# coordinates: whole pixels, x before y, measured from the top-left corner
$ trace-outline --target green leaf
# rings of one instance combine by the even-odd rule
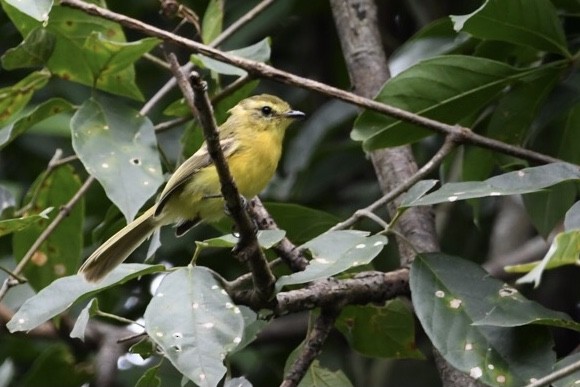
[[[465,260],[441,254],[426,254],[417,256],[411,268],[410,283],[416,314],[430,340],[451,365],[486,384],[494,386],[521,386],[550,372],[555,361],[555,355],[552,350],[553,344],[547,327],[539,325],[527,325],[507,328],[501,327],[474,325],[473,323],[481,320],[498,308],[504,312],[504,319],[509,320],[525,311],[533,310],[530,315],[540,317],[555,316],[553,312],[520,297],[513,298],[515,289],[505,286],[499,281],[492,278],[479,266]],[[537,320],[532,323],[550,323],[546,320]]]
[[[574,184],[567,183],[563,183],[542,191],[536,192],[523,196],[523,201],[528,215],[540,235],[547,239],[554,229],[560,225],[564,217],[566,212],[575,201],[576,195],[576,188]]]
[[[0,125],[3,124],[22,110],[27,104],[34,93],[36,91],[44,87],[47,83],[51,76],[50,72],[46,70],[41,70],[32,73],[12,86],[0,89]]]
[[[92,72],[94,83],[94,87],[120,95],[142,100],[142,96],[135,83],[135,72],[132,64],[153,48],[160,43],[160,39],[148,38],[138,41],[127,43],[106,39],[101,32],[94,32],[89,35],[85,41],[83,47],[87,52],[91,52],[91,56],[87,58],[87,64]]]
[[[82,197],[69,212],[59,225],[48,237],[34,253],[24,272],[29,284],[36,290],[40,290],[56,279],[73,273],[77,270],[81,257],[83,245],[84,200]],[[32,205],[29,213],[41,213],[47,208],[59,208],[65,205],[79,190],[81,183],[72,166],[68,165],[63,165],[51,172],[48,176],[44,173],[35,181],[27,195],[26,202]],[[39,237],[58,214],[58,211],[52,211],[47,218],[33,223],[28,227],[13,235],[13,250],[15,258],[20,261]]]
[[[202,23],[202,41],[207,44],[211,43],[222,31],[223,26],[224,8],[224,0],[210,0],[204,15]]]
[[[49,219],[48,214],[53,208],[49,208],[41,213],[35,215],[25,216],[20,218],[10,219],[0,221],[0,237],[6,235],[22,230],[44,219]]]
[[[146,370],[143,374],[138,380],[135,387],[157,387],[161,386],[161,379],[157,375],[160,368],[160,364],[152,367]]]
[[[353,349],[366,356],[385,358],[405,358],[424,359],[422,353],[417,349],[414,334],[414,326],[413,315],[407,306],[398,298],[387,302],[384,306],[348,306],[343,309],[336,325],[339,330],[347,339]]]
[[[3,68],[7,70],[12,70],[21,68],[36,67],[43,66],[48,60],[52,54],[56,43],[56,36],[50,31],[44,28],[37,27],[28,34],[23,42],[16,47],[6,50],[1,59]]]
[[[89,301],[86,307],[82,309],[82,310],[78,316],[73,328],[70,333],[70,338],[77,338],[84,342],[85,335],[85,331],[90,318],[96,315],[99,309],[98,306],[98,301],[95,297]]]
[[[83,84],[92,87],[97,87],[108,92],[142,100],[142,96],[135,83],[135,75],[132,62],[155,45],[158,40],[152,39],[146,39],[138,42],[123,44],[126,39],[119,24],[103,19],[69,7],[59,6],[53,7],[47,24],[44,26],[39,22],[26,16],[9,6],[5,6],[6,12],[23,36],[27,36],[36,28],[44,27],[56,37],[53,53],[45,64],[51,72],[61,78]]]
[[[352,387],[352,384],[342,370],[332,371],[326,368],[322,367],[318,359],[315,359],[312,363],[301,382],[299,383],[298,387]]]
[[[286,233],[284,230],[259,230],[256,235],[260,246],[264,249],[270,249],[278,243],[285,237]],[[203,247],[212,247],[227,248],[234,247],[240,239],[232,234],[227,234],[222,236],[195,242]]]
[[[385,84],[375,99],[376,100],[410,112],[451,124],[455,124],[476,113],[502,92],[507,85],[526,73],[503,63],[481,58],[455,55],[450,55],[425,60],[394,77]],[[362,141],[365,150],[369,150],[412,143],[434,133],[421,127],[370,111],[364,111],[355,122],[351,138],[357,141]]]
[[[129,223],[134,218],[138,211],[149,198],[156,193],[157,189],[163,182],[162,169],[156,149],[156,140],[153,125],[146,117],[141,116],[138,112],[106,98],[91,98],[84,103],[71,120],[73,147],[87,171],[100,182],[109,198],[121,211]]]
[[[223,363],[225,356],[241,342],[244,326],[240,310],[234,304],[208,268],[190,267],[176,269],[166,276],[161,283],[154,297],[149,304],[144,315],[146,330],[150,337],[161,347],[165,355],[182,374],[201,387],[216,386],[225,374],[226,369]]]
[[[492,196],[497,196],[532,193],[565,181],[580,179],[580,170],[576,167],[570,164],[564,163],[554,163],[536,167],[531,167],[493,177],[484,181],[449,183],[445,184],[438,190],[421,198],[413,203],[412,206],[426,205]]]
[[[577,371],[563,378],[556,381],[552,382],[552,387],[577,387],[579,378]],[[576,363],[580,362],[580,353],[576,352],[558,361],[554,367],[554,371],[559,370]]]
[[[61,113],[71,111],[74,107],[66,100],[58,98],[52,98],[38,105],[30,112],[24,115],[20,118],[8,124],[0,129],[0,150],[17,137],[25,132],[38,123],[48,118]]]
[[[14,363],[10,358],[6,358],[0,366],[0,387],[9,387],[16,373],[16,369]]]
[[[275,220],[279,228],[286,230],[287,237],[295,243],[303,243],[321,234],[339,222],[339,218],[327,212],[310,208],[296,204],[288,203],[266,202],[265,207]]]
[[[6,325],[10,332],[23,331],[29,331],[66,310],[75,302],[87,299],[104,290],[144,275],[155,273],[166,270],[163,265],[129,264],[121,264],[99,283],[89,283],[81,275],[73,275],[58,279],[25,302],[11,320]]]
[[[483,39],[504,41],[521,45],[534,47],[539,50],[561,54],[567,57],[571,56],[566,45],[566,38],[555,8],[549,0],[487,0],[484,5],[471,14],[462,16],[451,16],[455,30],[467,32],[478,38]]]
[[[252,385],[246,378],[242,377],[237,377],[239,378],[234,378],[226,381],[223,387],[252,387]]]
[[[331,231],[325,233],[306,243],[302,247],[311,251],[313,258],[304,271],[280,277],[276,283],[276,288],[278,292],[283,286],[299,284],[305,283],[335,275],[343,272],[351,268],[369,263],[378,255],[387,243],[387,237],[380,235],[376,235],[367,237],[368,233],[360,231]]]
[[[412,204],[424,196],[428,192],[437,184],[437,180],[430,179],[432,180],[423,180],[418,182],[411,187],[401,198],[401,206],[404,207],[412,206]]]
[[[270,45],[270,38],[264,38],[264,39],[253,45],[239,49],[225,52],[230,55],[259,62],[266,62],[270,57],[271,52]],[[193,54],[191,60],[195,63],[200,64],[204,67],[220,74],[243,76],[248,73],[244,70],[229,64],[224,63],[200,54]]]
[[[564,226],[565,230],[569,231],[575,229],[580,229],[580,201],[578,201],[567,211],[565,215]]]
[[[53,5],[53,0],[3,0],[7,3],[11,5],[17,9],[21,12],[35,19],[40,22],[46,21],[49,17],[49,13]]]
[[[13,209],[16,205],[16,201],[14,196],[12,192],[8,189],[0,185],[0,218],[7,215],[8,211],[7,210]],[[4,235],[3,234],[0,233],[0,235]]]
[[[525,264],[506,266],[504,271],[513,273],[530,272],[517,280],[517,284],[528,283],[533,283],[535,287],[539,286],[542,274],[545,269],[551,269],[566,265],[580,265],[580,229],[571,229],[573,230],[563,232],[556,235],[548,251],[544,257],[540,262],[533,262]]]
[[[132,345],[129,349],[129,353],[134,354],[138,354],[142,359],[147,359],[156,354],[157,354],[156,345],[147,335],[138,342]]]

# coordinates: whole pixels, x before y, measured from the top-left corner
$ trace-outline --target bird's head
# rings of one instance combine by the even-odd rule
[[[247,98],[241,101],[229,111],[231,114],[230,119],[237,121],[238,125],[250,125],[254,131],[267,130],[274,130],[283,131],[295,120],[302,119],[306,116],[304,113],[296,110],[292,110],[289,104],[278,97],[266,94],[262,94]]]

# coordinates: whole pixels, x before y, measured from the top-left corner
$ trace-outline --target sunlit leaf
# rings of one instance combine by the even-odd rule
[[[10,4],[21,12],[41,22],[47,20],[51,9],[53,4],[53,0],[3,0]]]
[[[13,317],[6,325],[10,332],[23,331],[29,331],[64,311],[77,301],[87,299],[104,290],[111,287],[141,276],[166,270],[163,265],[129,264],[121,264],[116,268],[100,282],[96,283],[88,282],[81,275],[73,275],[58,279],[43,289],[39,293],[27,300]]]
[[[152,123],[138,112],[106,98],[93,98],[86,101],[75,114],[71,121],[73,148],[88,172],[100,182],[109,198],[121,211],[129,223],[146,201],[156,193],[157,189],[163,182],[162,170],[156,148],[156,139]]]
[[[309,282],[338,274],[351,268],[369,263],[378,255],[387,243],[387,238],[382,235],[376,235],[367,237],[368,233],[357,231],[331,231],[323,234],[301,246],[311,251],[313,258],[304,271],[303,271],[280,277],[276,283],[276,289],[279,290],[284,286]]]
[[[167,357],[178,370],[201,387],[217,386],[227,370],[223,364],[226,355],[241,342],[244,324],[240,309],[234,305],[225,291],[207,268],[189,266],[175,270],[164,278],[147,308],[144,315],[146,330],[149,335],[159,346]]]

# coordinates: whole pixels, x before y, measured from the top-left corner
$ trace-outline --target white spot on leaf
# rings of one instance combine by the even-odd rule
[[[523,177],[525,176],[525,172],[520,170],[520,171],[517,172],[517,173],[519,177]]]
[[[511,296],[519,292],[514,288],[509,287],[505,287],[499,290],[499,296],[502,297],[506,297]]]
[[[449,306],[453,309],[457,309],[462,305],[462,301],[459,299],[452,299],[451,301],[450,299]]]
[[[362,249],[366,247],[366,245],[362,243],[357,245],[354,247],[357,249]]]
[[[443,298],[445,296],[445,292],[441,290],[437,290],[435,293],[435,296],[439,298]]]
[[[215,324],[211,322],[209,322],[204,324],[203,323],[203,327],[209,329],[213,328]]]
[[[470,351],[474,348],[473,347],[472,343],[466,343],[464,348],[466,351]]]
[[[491,191],[490,196],[501,196],[501,193],[499,192],[492,192]]]
[[[496,377],[496,381],[501,384],[505,383],[506,381],[506,377],[503,375],[499,375]]]
[[[488,369],[493,370],[495,368],[493,364],[489,364],[488,367]]]
[[[199,304],[195,302],[192,304],[192,308],[194,309],[198,309],[199,308]]]
[[[316,258],[315,261],[321,264],[328,264],[330,263],[327,259],[323,258]]]
[[[382,241],[378,241],[374,243],[373,246],[379,246],[383,245],[383,242]]]
[[[103,163],[102,162],[101,167],[107,169],[105,168],[109,168],[109,164],[107,163]]]
[[[477,379],[481,377],[483,373],[481,368],[479,367],[473,367],[470,371],[470,377]]]
[[[235,344],[239,344],[241,342],[242,338],[240,337],[235,337],[233,341]]]
[[[448,199],[449,202],[453,202],[457,200],[458,198],[458,196],[449,196]]]

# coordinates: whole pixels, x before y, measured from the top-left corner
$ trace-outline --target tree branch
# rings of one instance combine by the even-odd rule
[[[297,386],[304,376],[312,363],[322,350],[322,347],[333,327],[336,319],[340,313],[340,308],[328,307],[321,309],[320,314],[317,318],[312,329],[307,338],[301,353],[296,359],[284,379],[280,387],[293,387]]]
[[[562,161],[556,158],[515,146],[474,133],[468,128],[457,125],[451,125],[431,119],[382,103],[312,80],[291,74],[268,65],[228,54],[211,47],[171,33],[140,21],[79,0],[62,0],[61,5],[79,9],[87,13],[117,22],[125,27],[140,31],[147,35],[157,37],[183,46],[193,51],[223,62],[239,67],[260,78],[268,78],[289,85],[313,91],[368,109],[423,127],[444,135],[456,135],[465,144],[471,144],[530,161],[540,163],[549,163]]]
[[[219,136],[215,119],[207,92],[207,85],[197,73],[192,73],[193,90],[180,66],[174,54],[169,54],[169,61],[178,84],[192,112],[197,111],[199,120],[203,130],[209,154],[215,165],[221,185],[221,191],[230,214],[237,226],[240,234],[238,244],[234,250],[237,258],[248,264],[253,276],[254,290],[251,297],[261,300],[268,300],[272,293],[275,279],[269,268],[268,263],[258,243],[254,230],[254,225],[245,209],[221,148]]]

